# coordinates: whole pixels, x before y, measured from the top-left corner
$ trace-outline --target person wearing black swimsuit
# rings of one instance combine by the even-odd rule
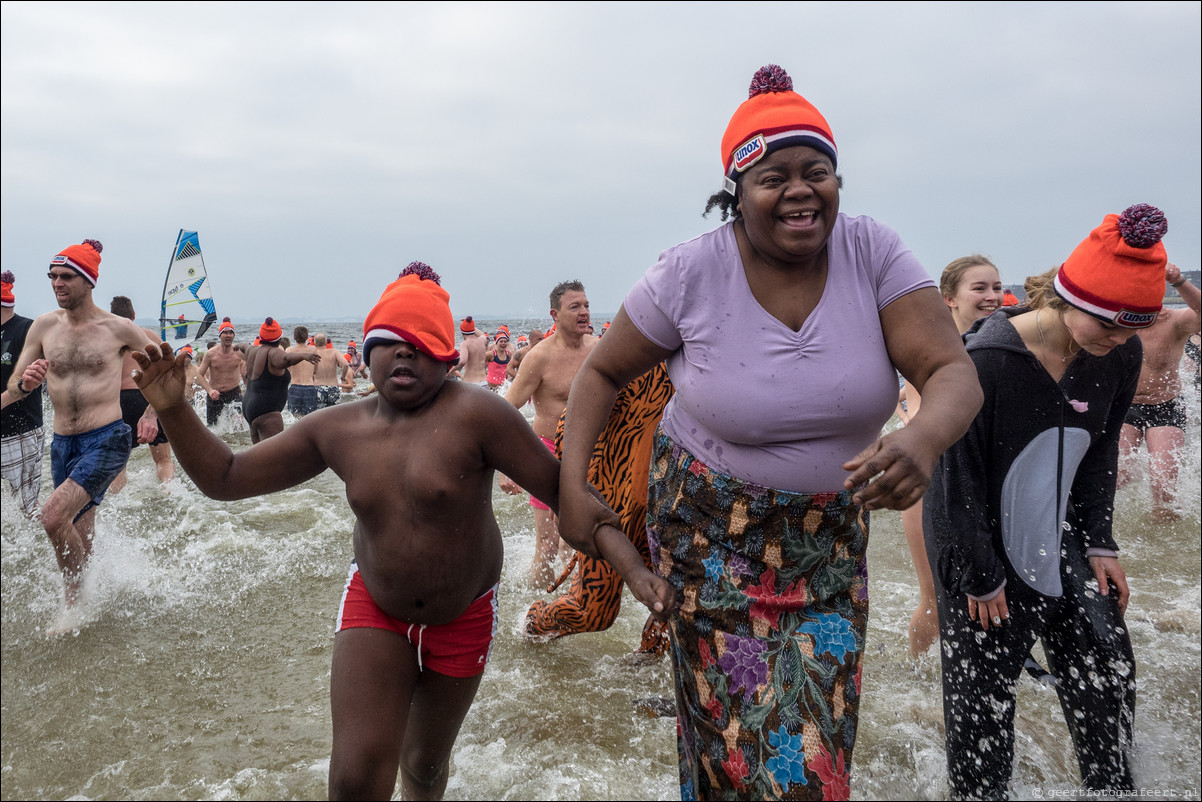
[[[246,353],[247,373],[246,392],[243,399],[243,414],[251,428],[252,444],[282,432],[284,427],[282,412],[287,404],[289,383],[291,378],[288,368],[304,360],[314,364],[321,360],[317,353],[288,353],[281,347],[282,327],[269,316],[260,328],[259,337],[260,344],[250,347]]]

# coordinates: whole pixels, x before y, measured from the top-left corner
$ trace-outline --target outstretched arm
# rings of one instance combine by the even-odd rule
[[[133,378],[149,403],[155,408],[181,465],[203,493],[215,499],[228,500],[252,497],[288,488],[315,476],[327,467],[310,433],[312,428],[303,420],[277,435],[236,454],[216,435],[207,428],[184,398],[186,375],[184,359],[174,355],[170,345],[164,343],[132,355],[138,367]]]
[[[1175,264],[1169,263],[1166,267],[1166,280],[1177,292],[1192,313],[1192,316],[1182,315],[1179,324],[1183,335],[1198,333],[1202,319],[1202,291],[1186,278],[1182,274],[1180,270]]]
[[[309,353],[294,352],[290,353],[279,348],[272,348],[268,355],[269,364],[276,369],[284,369],[296,365],[303,361],[308,362],[316,366],[321,362],[321,355],[315,352]]]
[[[869,509],[906,509],[919,500],[930,483],[933,467],[940,454],[963,435],[979,409],[983,398],[977,375],[937,289],[923,288],[900,297],[879,312],[889,356],[910,384],[922,395],[922,405],[907,426],[884,436],[842,466],[851,473],[844,485],[848,490],[857,489],[853,500]]]

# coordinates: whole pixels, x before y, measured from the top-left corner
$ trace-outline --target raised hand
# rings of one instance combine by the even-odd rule
[[[139,389],[157,413],[161,413],[175,406],[186,404],[184,393],[186,385],[186,359],[175,355],[170,345],[164,342],[157,346],[148,346],[144,352],[133,352],[131,356],[138,366],[133,372],[133,377]]]

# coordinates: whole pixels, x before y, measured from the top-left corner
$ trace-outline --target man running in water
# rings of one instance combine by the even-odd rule
[[[95,512],[112,480],[123,470],[129,455],[130,427],[123,422],[120,401],[121,371],[125,354],[157,346],[134,322],[98,308],[91,297],[98,277],[102,245],[93,239],[82,244],[69,246],[53,258],[48,275],[59,309],[39,316],[30,327],[23,351],[7,388],[9,397],[24,398],[45,381],[55,412],[51,459],[54,489],[43,507],[42,524],[52,544],[64,582],[67,608],[73,607],[80,594],[82,574],[92,550]],[[50,634],[60,634],[67,627],[55,625]]]
[[[583,285],[578,281],[566,281],[557,285],[550,294],[550,314],[556,325],[556,335],[544,339],[527,351],[505,398],[519,410],[531,399],[534,405],[533,429],[550,451],[555,451],[554,440],[559,419],[566,407],[569,390],[578,371],[597,341],[589,332],[591,321],[589,304]],[[555,562],[562,551],[567,554],[571,549],[561,542],[556,515],[544,504],[531,496],[536,532],[535,552],[530,571],[531,586],[545,588],[554,581]],[[510,494],[519,492],[516,484],[501,476],[500,488]]]
[[[219,342],[217,347],[206,350],[199,366],[199,374],[209,386],[206,414],[206,420],[209,427],[216,424],[223,409],[227,406],[242,401],[241,384],[246,374],[246,365],[242,352],[234,348],[235,329],[227,316],[219,327]]]
[[[1184,277],[1176,265],[1169,263],[1166,267],[1166,281],[1176,290],[1188,308],[1164,308],[1152,326],[1141,330],[1139,335],[1143,345],[1143,361],[1137,390],[1121,431],[1118,486],[1122,488],[1130,479],[1130,463],[1142,443],[1146,444],[1149,457],[1152,495],[1151,519],[1161,524],[1181,518],[1175,507],[1180,459],[1185,440],[1186,409],[1183,402],[1180,369],[1185,345],[1190,336],[1199,332],[1202,292]]]
[[[300,418],[319,409],[318,392],[314,379],[315,364],[307,360],[295,363],[288,368],[291,378],[288,390],[288,410],[296,418]],[[316,347],[309,342],[310,336],[307,327],[299,325],[294,328],[293,344],[285,350],[286,354],[304,356],[318,353]]]

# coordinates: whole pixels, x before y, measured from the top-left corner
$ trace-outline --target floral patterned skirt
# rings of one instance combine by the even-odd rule
[[[678,745],[682,799],[846,799],[857,726],[862,662],[868,610],[866,551],[869,513],[851,502],[851,492],[804,494],[762,487],[714,471],[659,431],[653,450],[648,503],[650,549],[660,574],[676,588],[678,609],[669,622],[678,714]]]

